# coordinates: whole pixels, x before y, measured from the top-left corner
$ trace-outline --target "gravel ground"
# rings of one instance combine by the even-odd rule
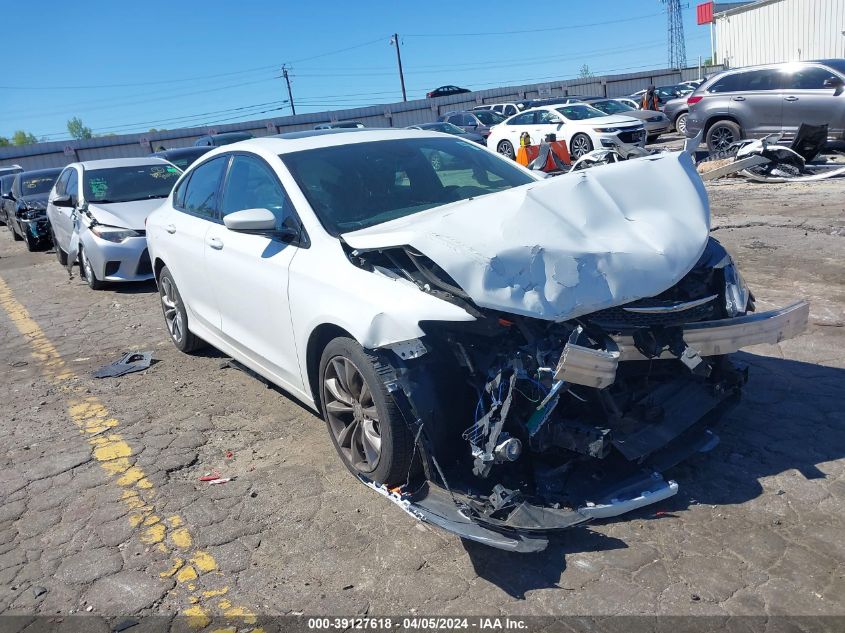
[[[758,346],[740,354],[751,367],[746,397],[720,426],[721,445],[668,472],[681,486],[677,497],[624,518],[555,535],[547,552],[516,556],[469,543],[413,520],[353,480],[339,464],[322,421],[284,394],[237,370],[222,367],[225,358],[214,350],[183,356],[168,342],[154,285],[130,285],[95,293],[57,264],[52,252],[34,253],[0,233],[0,403],[0,613],[53,615],[77,612],[114,616],[185,613],[200,627],[208,614],[478,614],[491,615],[638,614],[845,615],[845,432],[842,402],[845,380],[845,179],[808,185],[757,185],[733,179],[710,183],[714,234],[734,253],[763,310],[804,296],[812,302],[808,333],[775,346]],[[146,372],[98,382],[90,373],[128,350],[152,350],[157,363]],[[214,487],[199,482],[197,477],[214,470],[235,480]]]

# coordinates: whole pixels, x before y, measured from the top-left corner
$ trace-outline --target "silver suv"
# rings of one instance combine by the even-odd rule
[[[794,135],[802,123],[819,125],[827,123],[830,140],[845,139],[845,58],[813,61],[784,63],[730,70],[716,75],[702,84],[688,99],[689,112],[686,121],[685,135],[692,138],[704,129],[706,143],[711,152],[723,151],[736,141],[746,138],[758,138],[775,133],[782,133],[788,138]]]

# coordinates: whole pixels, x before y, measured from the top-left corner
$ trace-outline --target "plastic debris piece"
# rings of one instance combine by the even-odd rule
[[[92,375],[96,378],[116,377],[148,369],[152,363],[152,352],[128,352],[118,360],[95,371]]]
[[[221,476],[216,470],[211,472],[207,473],[199,478],[199,481],[207,482],[216,480],[221,478]]]
[[[233,459],[234,455],[235,454],[231,451],[227,451],[225,455],[226,459]]]
[[[33,586],[32,589],[35,598],[37,598],[47,593],[48,590],[45,587],[41,586]]]
[[[227,478],[219,478],[214,480],[208,481],[209,485],[218,485],[227,483],[234,480],[236,478],[234,477],[231,477]]]

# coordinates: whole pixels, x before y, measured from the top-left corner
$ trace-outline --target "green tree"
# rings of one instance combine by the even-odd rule
[[[0,136],[0,147],[3,147],[8,146],[11,144],[8,138]]]
[[[579,78],[591,78],[595,76],[590,69],[588,64],[584,63],[579,70]]]
[[[24,145],[33,144],[38,142],[37,138],[31,133],[26,132],[22,130],[18,130],[13,133],[12,141],[14,145]]]
[[[67,121],[67,129],[72,138],[79,140],[80,139],[90,139],[93,135],[91,128],[84,125],[81,119],[77,117],[74,117]]]

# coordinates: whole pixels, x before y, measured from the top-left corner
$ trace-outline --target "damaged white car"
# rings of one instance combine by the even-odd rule
[[[481,146],[449,135],[407,130],[365,130],[296,133],[242,142],[209,152],[182,176],[167,202],[148,218],[147,235],[167,328],[175,344],[186,352],[211,343],[321,413],[343,463],[364,482],[415,516],[470,539],[515,551],[538,551],[547,545],[546,532],[620,514],[674,495],[678,485],[659,474],[692,453],[709,449],[719,440],[710,427],[738,400],[747,372],[727,356],[743,346],[791,338],[805,328],[809,306],[804,300],[771,312],[754,313],[754,299],[727,252],[710,236],[707,194],[687,152],[664,153],[543,180]],[[435,170],[429,155],[436,152],[444,158]]]

